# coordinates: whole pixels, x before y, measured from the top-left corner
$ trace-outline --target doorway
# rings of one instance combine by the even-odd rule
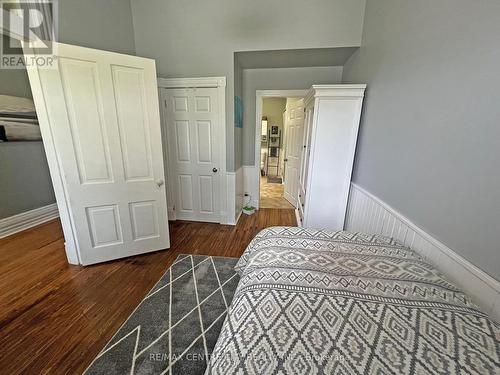
[[[286,108],[288,100],[283,97],[271,97],[262,99],[262,130],[260,154],[260,208],[280,208],[280,209],[293,208],[292,204],[284,198],[285,159],[287,130],[286,126],[287,122],[287,115]]]
[[[296,200],[298,189],[298,176],[303,130],[303,97],[306,91],[300,90],[269,91],[257,91],[256,104],[256,127],[255,170],[258,175],[258,181],[257,208],[292,209],[296,207]]]

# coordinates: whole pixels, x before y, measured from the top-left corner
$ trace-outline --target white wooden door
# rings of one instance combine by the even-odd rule
[[[157,88],[154,60],[69,45],[58,44],[58,69],[42,69],[30,68],[28,72],[53,180],[67,244],[72,243],[77,251],[79,263],[85,265],[167,248],[169,247],[169,238]]]
[[[297,99],[296,101],[292,101],[287,109],[287,125],[285,167],[284,192],[284,196],[293,206],[297,207],[297,201],[299,182],[299,176],[301,153],[303,146],[304,112],[304,108],[303,99]]]
[[[167,134],[169,150],[169,166],[174,198],[174,208],[177,219],[210,222],[220,222],[220,179],[218,175],[221,159],[219,150],[223,130],[218,122],[218,103],[217,88],[180,88],[178,89],[165,89],[164,93]]]
[[[301,155],[301,163],[299,179],[299,200],[301,201],[301,205],[303,208],[306,198],[306,194],[307,184],[309,172],[309,161],[311,150],[311,141],[313,124],[314,116],[314,106],[306,107],[304,126],[303,139],[303,143]]]

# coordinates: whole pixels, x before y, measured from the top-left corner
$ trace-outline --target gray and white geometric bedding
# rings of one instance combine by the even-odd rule
[[[252,241],[236,266],[241,279],[207,369],[207,374],[487,374],[500,374],[500,326],[485,315],[459,290],[417,254],[396,241],[387,237],[357,233],[320,231],[301,228],[273,227],[260,232]]]

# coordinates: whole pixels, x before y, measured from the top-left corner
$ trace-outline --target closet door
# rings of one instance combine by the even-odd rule
[[[45,69],[34,66],[28,68],[30,83],[40,123],[41,130],[64,232],[67,254],[71,263],[90,264],[167,248],[169,241],[163,161],[155,64],[154,60],[58,43],[57,69]]]
[[[220,179],[218,173],[220,165],[219,141],[222,137],[223,130],[218,122],[218,103],[217,88],[180,88],[178,89],[164,89],[166,119],[165,123],[169,147],[169,173],[172,179],[171,184],[174,197],[174,208],[177,219],[208,222],[221,222],[220,207]]]

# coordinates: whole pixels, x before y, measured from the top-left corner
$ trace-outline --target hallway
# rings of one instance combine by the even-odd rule
[[[295,208],[283,197],[284,193],[284,185],[280,183],[267,183],[267,176],[260,176],[260,208],[290,209]]]

